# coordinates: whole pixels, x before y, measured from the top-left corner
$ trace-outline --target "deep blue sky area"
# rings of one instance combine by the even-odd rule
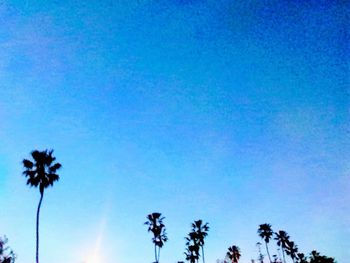
[[[192,221],[200,218],[209,223],[211,228],[206,243],[206,262],[211,263],[224,258],[227,248],[234,244],[241,248],[243,263],[257,258],[258,224],[271,223],[274,230],[286,230],[302,252],[308,254],[313,248],[344,263],[349,262],[350,218],[349,62],[349,5],[344,1],[252,1],[201,0],[35,1],[0,1],[0,235],[6,234],[18,256],[18,263],[35,262],[35,215],[40,191],[26,187],[22,171],[21,159],[30,157],[31,150],[53,148],[58,161],[62,163],[59,182],[45,193],[41,215],[41,263],[140,263],[154,261],[151,237],[143,223],[148,213],[158,211],[164,214],[169,240],[161,251],[161,262],[173,263],[184,259],[185,237]],[[271,244],[272,255],[277,248]]]

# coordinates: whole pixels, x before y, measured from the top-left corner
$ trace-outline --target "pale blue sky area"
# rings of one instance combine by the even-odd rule
[[[153,261],[153,247],[144,222],[148,213],[158,211],[164,213],[169,240],[161,252],[161,262],[168,263],[184,260],[185,237],[192,221],[200,218],[209,223],[211,228],[205,248],[208,263],[224,257],[228,247],[234,243],[241,248],[243,263],[257,257],[258,224],[271,223],[274,230],[286,230],[302,252],[309,253],[313,248],[344,263],[349,261],[350,228],[349,139],[349,25],[345,15],[350,11],[343,1],[246,1],[204,0],[28,1],[0,1],[0,235],[6,234],[18,256],[18,263],[35,262],[35,215],[40,191],[26,187],[21,162],[34,149],[54,148],[58,161],[62,163],[61,180],[45,193],[41,216],[41,263],[141,263]],[[91,261],[95,253],[101,261]]]

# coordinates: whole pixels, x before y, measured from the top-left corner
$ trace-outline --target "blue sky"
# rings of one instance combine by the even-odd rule
[[[200,218],[210,223],[211,228],[206,245],[206,261],[211,262],[224,257],[228,246],[235,244],[241,248],[243,263],[257,257],[258,225],[267,222],[276,230],[285,229],[305,254],[315,249],[344,263],[350,257],[347,247],[350,242],[349,179],[349,57],[346,15],[348,7],[340,1],[246,1],[147,0],[38,2],[28,1],[1,1],[0,6],[0,217],[0,234],[6,234],[21,263],[34,262],[35,242],[35,213],[40,191],[26,187],[20,160],[29,157],[30,150],[54,148],[58,160],[63,165],[60,182],[45,192],[41,216],[41,262],[66,263],[130,263],[153,262],[153,249],[144,222],[147,214],[154,211],[163,212],[168,230],[169,241],[161,252],[161,262],[183,261],[184,239],[192,221]],[[95,253],[101,261],[92,261]]]

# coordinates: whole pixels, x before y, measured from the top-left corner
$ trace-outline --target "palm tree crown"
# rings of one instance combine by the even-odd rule
[[[292,260],[294,263],[296,258],[297,259],[298,248],[296,244],[292,241],[289,241],[288,239],[287,243],[287,247],[286,251],[287,255],[289,255],[292,259]]]
[[[285,249],[286,247],[287,249],[287,244],[289,240],[290,237],[289,236],[286,231],[280,230],[279,232],[275,233],[275,240],[277,241],[277,245],[280,246]]]
[[[267,243],[269,243],[270,240],[273,235],[273,230],[272,232],[271,225],[266,223],[265,224],[261,224],[259,227],[258,232],[259,236]]]
[[[39,186],[40,193],[43,194],[44,190],[49,186],[53,186],[54,182],[59,180],[59,175],[55,172],[62,167],[60,163],[53,163],[57,159],[52,156],[53,150],[46,150],[42,151],[34,150],[31,154],[34,162],[26,159],[23,160],[23,165],[25,169],[22,174],[29,178],[27,180],[27,185],[37,187]]]
[[[231,263],[238,263],[239,258],[241,257],[240,250],[238,246],[232,245],[234,246],[229,247],[228,250],[227,254],[228,258],[233,262]]]
[[[204,222],[201,220],[197,220],[196,222],[195,220],[193,224],[192,222],[192,231],[197,234],[196,235],[198,242],[198,243],[200,246],[204,246],[204,240],[205,238],[208,234],[209,228],[208,223],[202,224]]]
[[[148,232],[152,232],[153,236],[152,240],[154,244],[155,248],[155,262],[159,263],[160,248],[162,248],[165,242],[168,240],[166,232],[165,226],[163,222],[164,217],[161,217],[161,213],[160,213],[155,212],[150,214],[147,216],[148,222],[147,220],[144,224],[148,225]],[[158,250],[157,252],[157,248],[158,246]]]
[[[282,249],[283,261],[286,262],[285,259],[284,253],[287,248],[287,245],[289,241],[289,236],[286,231],[280,230],[278,231],[280,232],[275,233],[275,240],[277,241],[277,245],[281,247]]]

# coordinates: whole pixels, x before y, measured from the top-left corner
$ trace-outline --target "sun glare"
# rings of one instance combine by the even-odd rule
[[[100,263],[103,261],[100,261],[97,257],[93,257],[93,258],[88,259],[86,263]]]
[[[101,224],[100,225],[97,238],[92,252],[87,258],[86,263],[102,263],[103,261],[102,256],[100,252],[101,248],[101,245],[103,238],[105,226],[105,220],[102,220]]]

